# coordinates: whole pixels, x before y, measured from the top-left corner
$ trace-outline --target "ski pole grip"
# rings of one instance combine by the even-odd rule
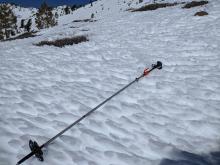
[[[147,76],[150,72],[149,68],[146,68],[143,73],[143,76]]]
[[[160,70],[161,68],[162,70],[162,62],[158,61],[157,62],[157,63],[152,65],[153,68],[155,69],[156,68]]]

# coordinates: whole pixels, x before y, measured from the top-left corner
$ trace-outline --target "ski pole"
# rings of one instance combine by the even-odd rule
[[[46,147],[47,146],[57,138],[67,131],[68,130],[77,124],[81,121],[99,108],[114,97],[130,86],[134,83],[139,81],[142,78],[146,76],[152,71],[155,69],[162,69],[162,63],[159,61],[157,61],[157,63],[152,65],[151,69],[146,68],[142,74],[131,82],[115,93],[111,96],[109,97],[94,108],[92,109],[84,115],[74,122],[60,132],[56,135],[40,146],[38,145],[36,141],[32,141],[32,140],[29,141],[29,145],[31,152],[27,155],[17,162],[17,165],[19,165],[21,164],[28,159],[34,155],[41,161],[43,161],[43,153],[42,148]]]

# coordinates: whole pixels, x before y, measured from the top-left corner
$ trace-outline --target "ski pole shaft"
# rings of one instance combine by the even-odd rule
[[[40,148],[43,148],[47,146],[57,138],[67,131],[75,125],[77,124],[92,113],[107,102],[120,93],[131,85],[135,82],[139,80],[139,79],[143,77],[143,75],[141,75],[141,76],[137,78],[121,89],[105,100],[94,108],[81,117],[70,125],[64,129],[56,135],[40,146]],[[21,164],[22,163],[28,159],[36,153],[33,151],[27,155],[18,162],[17,165]]]
[[[16,165],[19,165],[34,155],[36,153],[33,151],[31,152],[20,160],[18,161]]]
[[[88,112],[80,118],[66,128],[59,133],[49,140],[44,144],[41,146],[45,147],[47,146],[58,137],[60,136],[72,127],[77,124],[92,113],[107,102],[120,93],[135,82],[138,80],[136,79],[130,83],[114,94],[105,100],[94,108]]]
[[[31,157],[31,156],[36,155],[37,152],[43,148],[47,146],[57,138],[74,126],[99,108],[114,97],[123,91],[134,83],[139,81],[141,78],[146,76],[152,71],[155,69],[162,69],[162,64],[159,60],[157,63],[157,64],[152,65],[152,68],[150,69],[145,69],[142,75],[141,75],[131,82],[115,93],[102,102],[94,108],[92,109],[77,120],[64,129],[53,137],[46,142],[40,146],[39,147],[38,145],[36,150],[34,150],[20,160],[18,161],[17,165],[19,165]]]
[[[73,123],[59,133],[45,143],[40,147],[45,147],[47,146],[58,137],[60,136],[75,125],[77,124],[85,118],[95,111],[107,102],[120,93],[137,81],[148,74],[153,70],[157,68],[156,67],[152,67],[150,70],[146,69],[145,70],[143,74],[134,80],[118,91],[111,96],[109,97],[101,103],[91,110],[84,115]]]

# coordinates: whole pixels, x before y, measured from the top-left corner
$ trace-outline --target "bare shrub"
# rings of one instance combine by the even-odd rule
[[[75,36],[77,37],[68,38],[60,39],[53,41],[42,41],[36,44],[36,46],[42,46],[46,45],[50,46],[63,47],[67,45],[79,44],[79,43],[83,42],[87,42],[88,40],[86,36]]]
[[[196,15],[193,16],[203,16],[208,15],[208,13],[204,11],[200,11],[194,14]]]
[[[88,19],[84,19],[80,20],[75,20],[72,22],[96,22],[98,20]]]
[[[186,9],[194,7],[202,6],[209,3],[207,2],[209,1],[203,1],[205,0],[201,1],[193,1],[186,4],[181,8],[184,8]]]
[[[148,11],[155,10],[161,8],[169,7],[174,6],[180,4],[178,3],[174,2],[176,3],[159,3],[149,4],[137,9],[132,10],[132,12],[144,11]]]

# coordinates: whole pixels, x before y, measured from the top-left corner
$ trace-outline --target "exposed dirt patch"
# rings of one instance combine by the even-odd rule
[[[204,16],[208,15],[208,13],[204,11],[200,11],[194,14],[196,15],[193,16]]]
[[[186,4],[181,8],[184,8],[186,9],[194,7],[202,6],[209,3],[207,2],[209,1],[203,1],[205,0],[201,1],[193,1]]]
[[[80,31],[89,31],[89,29],[83,29]]]
[[[87,37],[85,36],[75,36],[77,37],[67,38],[60,39],[53,41],[42,41],[34,45],[38,46],[42,46],[46,45],[50,46],[63,47],[67,45],[71,45],[78,44],[82,42],[86,42],[89,41]]]
[[[80,28],[75,26],[74,26],[70,26],[70,28]]]
[[[81,20],[75,20],[72,22],[96,22],[98,20],[88,19],[85,19]]]
[[[157,9],[162,8],[175,6],[179,4],[181,4],[176,2],[174,3],[157,3],[149,4],[137,9],[131,10],[133,12],[148,11],[156,10]]]

